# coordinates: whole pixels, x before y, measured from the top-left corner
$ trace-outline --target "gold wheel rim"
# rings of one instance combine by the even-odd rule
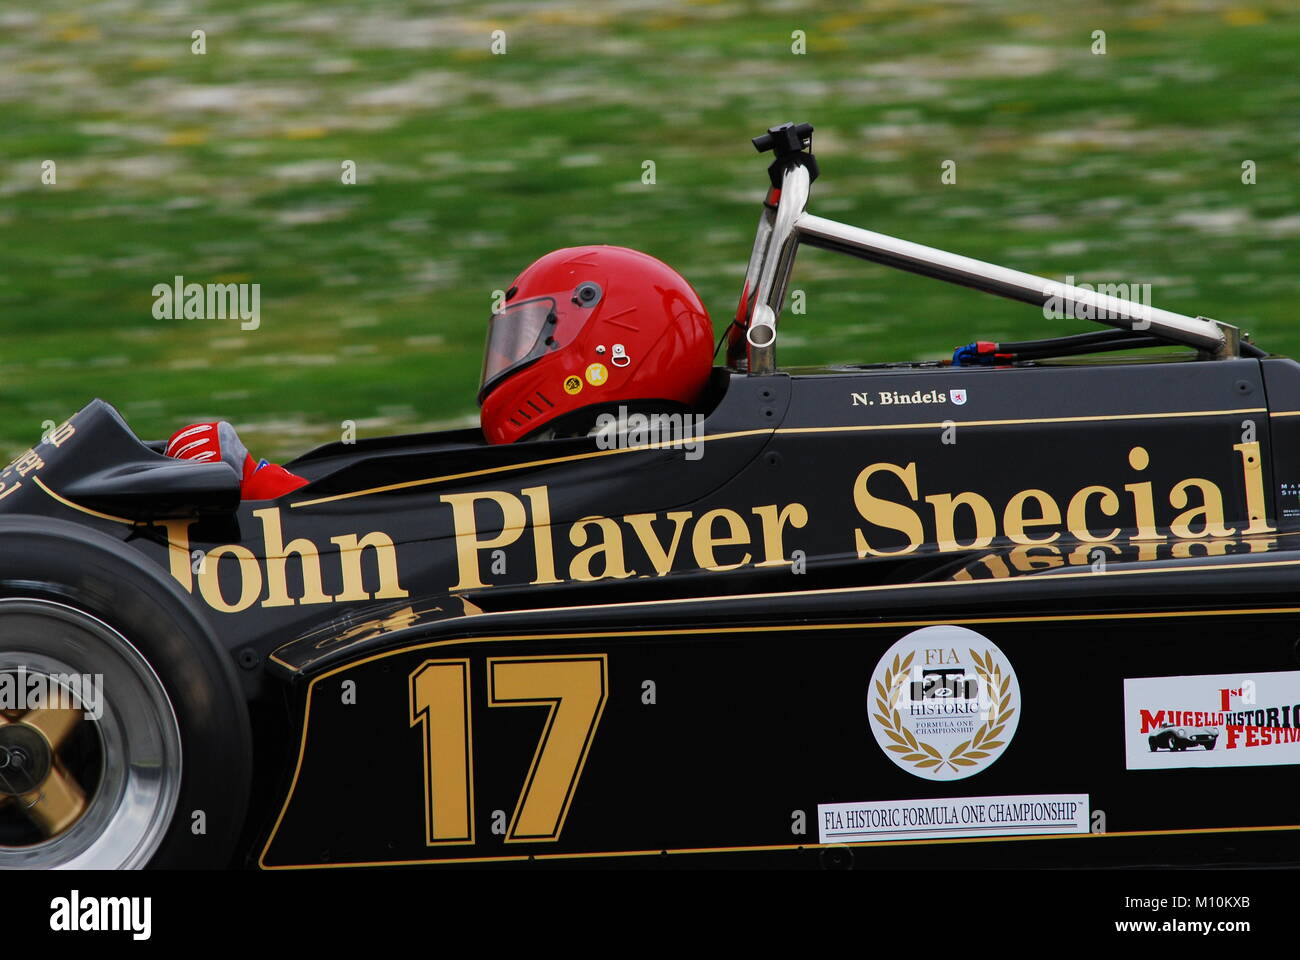
[[[57,838],[73,826],[87,810],[87,789],[67,768],[59,756],[59,750],[84,719],[83,710],[78,707],[48,708],[0,712],[0,739],[7,727],[17,726],[38,736],[49,754],[47,769],[32,789],[22,790],[22,779],[26,774],[25,756],[15,756],[18,752],[0,746],[0,810],[11,805],[40,831],[44,841]]]

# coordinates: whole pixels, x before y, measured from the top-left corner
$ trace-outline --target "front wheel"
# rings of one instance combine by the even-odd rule
[[[95,530],[57,520],[19,517],[0,520],[0,869],[67,867],[96,869],[225,866],[231,862],[247,805],[251,761],[247,711],[231,664],[188,597],[165,573],[122,542]]]
[[[0,598],[0,632],[5,648],[0,653],[0,686],[6,681],[16,696],[3,699],[19,708],[0,715],[0,862],[9,867],[142,867],[157,848],[176,811],[182,765],[180,729],[168,693],[146,659],[118,631],[77,608],[42,599]]]

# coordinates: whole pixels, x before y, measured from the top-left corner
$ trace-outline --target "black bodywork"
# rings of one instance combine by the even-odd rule
[[[730,863],[728,855],[866,864],[1100,864],[1300,861],[1294,764],[1150,770],[1125,768],[1125,679],[1300,670],[1295,534],[1300,531],[1300,366],[1283,358],[1200,361],[1191,356],[978,368],[904,364],[753,376],[715,370],[698,458],[670,445],[601,449],[592,437],[488,446],[474,429],[325,446],[286,465],[311,483],[278,501],[240,503],[232,471],[166,459],[99,400],[74,415],[0,480],[0,511],[61,518],[100,529],[154,561],[187,590],[239,667],[254,722],[257,781],[251,798],[245,862],[268,868],[455,862],[643,863],[652,854]],[[885,650],[914,629],[960,624],[991,640],[1014,664],[1023,696],[1018,731],[998,760],[963,780],[930,782],[891,763],[870,732],[871,675]],[[1093,832],[1076,838],[1009,838],[950,846],[914,839],[840,847],[818,842],[818,803],[1086,794]],[[531,684],[534,673],[590,699],[586,735],[564,730],[559,694]],[[465,743],[461,773],[430,770],[435,735]],[[562,736],[577,744],[558,772],[545,750]],[[1169,803],[1180,792],[1195,792],[1196,804]],[[465,789],[448,802],[446,776]]]

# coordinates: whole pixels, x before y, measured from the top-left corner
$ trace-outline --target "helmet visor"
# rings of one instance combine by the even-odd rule
[[[478,401],[481,405],[485,398],[506,376],[560,345],[554,335],[558,321],[556,298],[545,295],[509,305],[490,318]]]

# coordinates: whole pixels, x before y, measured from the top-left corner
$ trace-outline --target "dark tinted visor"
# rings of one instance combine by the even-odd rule
[[[486,396],[509,374],[559,346],[554,337],[557,320],[555,296],[544,296],[511,304],[490,317],[478,401],[481,405]]]

